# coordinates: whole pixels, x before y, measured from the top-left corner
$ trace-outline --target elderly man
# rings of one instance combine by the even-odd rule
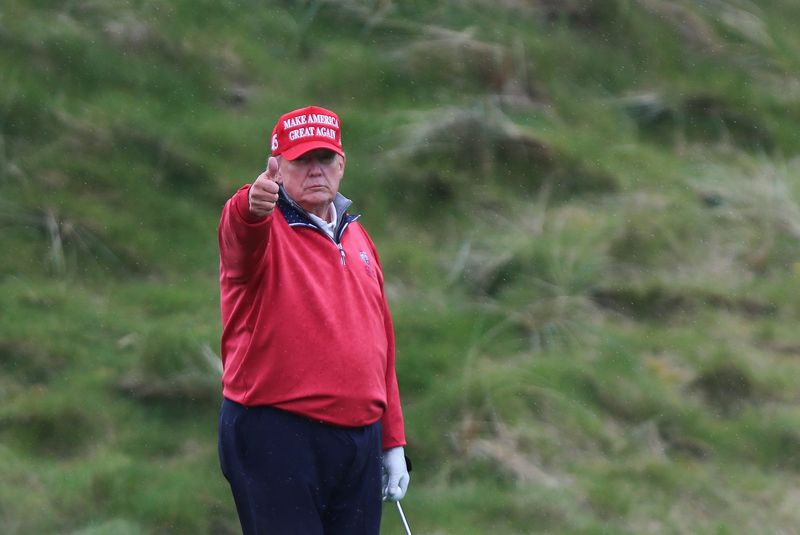
[[[404,497],[409,479],[403,448],[406,443],[396,375],[394,332],[384,291],[383,274],[373,242],[349,209],[350,201],[338,192],[345,168],[339,116],[323,108],[311,106],[282,115],[273,131],[267,169],[225,203],[218,231],[222,322],[223,400],[219,422],[220,466],[231,487],[244,534],[378,534],[382,499],[396,501]]]

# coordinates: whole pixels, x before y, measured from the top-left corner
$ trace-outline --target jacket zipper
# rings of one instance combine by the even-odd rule
[[[334,237],[329,235],[324,231],[315,225],[310,223],[304,223],[306,222],[290,224],[290,226],[305,226],[313,229],[331,240],[338,249],[342,266],[346,266],[346,253],[341,243],[341,240],[337,242],[335,236],[341,237],[347,227],[351,222],[356,220],[360,216],[356,215],[352,219],[344,218],[342,219],[341,226],[338,230],[338,232],[334,231]],[[288,200],[289,204],[302,214],[303,212],[301,208],[292,200]]]
[[[335,239],[319,228],[315,225],[306,223],[294,223],[289,226],[301,226],[309,228],[315,231],[324,236],[332,242],[338,249],[342,267],[343,266],[346,266],[346,253],[341,243],[336,242]]]

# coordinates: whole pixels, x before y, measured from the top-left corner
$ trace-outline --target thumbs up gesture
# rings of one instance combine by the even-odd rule
[[[258,176],[251,186],[249,192],[249,206],[250,214],[256,218],[262,218],[272,213],[277,202],[279,187],[276,181],[278,170],[278,160],[274,157],[269,157],[267,169]]]

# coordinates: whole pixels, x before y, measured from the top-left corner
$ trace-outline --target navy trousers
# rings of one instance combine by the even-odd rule
[[[246,407],[224,398],[219,417],[219,453],[222,472],[230,484],[244,535],[375,535],[379,534],[382,504],[381,489],[381,462],[382,442],[380,422],[365,427],[345,428],[328,425],[271,407]]]

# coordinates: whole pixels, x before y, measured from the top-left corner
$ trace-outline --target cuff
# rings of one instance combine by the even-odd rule
[[[259,218],[251,215],[249,205],[249,195],[250,185],[248,184],[240,188],[234,197],[233,203],[237,214],[244,222],[251,224],[255,224],[263,221],[269,217],[269,215]]]

